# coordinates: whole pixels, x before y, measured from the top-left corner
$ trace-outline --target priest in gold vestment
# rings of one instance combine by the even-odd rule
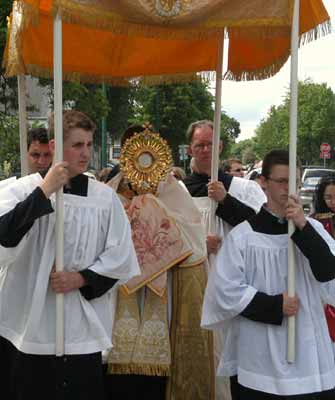
[[[132,227],[132,236],[142,274],[131,280],[119,290],[112,338],[113,346],[109,354],[106,381],[107,398],[171,400],[210,400],[214,398],[214,365],[211,333],[200,328],[201,313],[206,280],[206,272],[204,266],[206,255],[205,233],[201,221],[201,215],[184,186],[169,173],[172,165],[171,151],[165,141],[157,134],[151,133],[149,127],[129,127],[124,136],[120,164],[108,184],[117,191],[126,210]]]

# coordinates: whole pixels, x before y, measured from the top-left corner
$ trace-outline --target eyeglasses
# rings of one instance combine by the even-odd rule
[[[194,149],[197,151],[203,150],[207,147],[209,149],[211,149],[213,144],[210,142],[206,142],[208,143],[201,143],[193,145]]]
[[[270,177],[266,179],[274,182],[280,185],[287,185],[289,184],[289,180],[285,178],[277,178],[279,179],[271,178]],[[300,179],[297,179],[296,181],[296,185],[299,186],[300,186]]]
[[[245,170],[242,168],[237,168],[239,169],[231,170],[231,172],[242,172]]]

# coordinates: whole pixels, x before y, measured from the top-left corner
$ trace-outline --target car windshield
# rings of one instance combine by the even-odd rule
[[[332,170],[322,169],[314,169],[306,171],[305,177],[305,181],[307,178],[316,177],[322,177],[328,175],[332,172],[333,172]]]
[[[303,187],[305,188],[309,187],[307,188],[315,187],[317,185],[321,178],[320,176],[316,177],[310,177],[306,178],[306,179],[303,184]]]

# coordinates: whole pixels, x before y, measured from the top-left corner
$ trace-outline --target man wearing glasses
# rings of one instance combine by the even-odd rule
[[[267,202],[258,214],[234,228],[228,236],[218,255],[217,267],[209,277],[203,308],[202,327],[221,330],[222,324],[229,326],[225,344],[228,350],[222,358],[217,374],[231,377],[233,400],[331,400],[335,398],[335,365],[333,349],[323,308],[323,301],[335,305],[335,268],[335,242],[319,222],[305,216],[297,195],[289,195],[289,153],[283,150],[273,150],[264,157],[262,168],[262,185],[266,188]],[[296,316],[296,358],[294,363],[286,362],[287,338],[287,320],[288,316]],[[296,296],[290,298],[287,293],[288,249],[290,239],[294,242],[295,264]],[[292,237],[288,237],[288,219],[296,226]]]
[[[211,178],[212,145],[213,141],[213,123],[207,120],[203,120],[192,123],[189,127],[187,133],[187,137],[189,144],[189,153],[192,157],[192,172],[184,181],[185,185],[192,196],[202,215],[202,219],[207,232],[207,251],[208,255],[212,254],[209,265],[209,271],[215,265],[215,255],[219,249],[225,237],[232,227],[252,216],[258,211],[266,200],[264,193],[260,187],[256,182],[229,175],[220,169],[218,175],[218,181],[210,182]],[[218,379],[216,382],[216,399],[225,400],[230,400],[230,395],[229,380],[225,379]],[[214,336],[214,351],[215,365],[219,360],[219,354],[223,353],[223,338],[220,333]],[[215,232],[210,232],[211,208],[211,199],[217,201],[216,214],[216,224],[217,228]],[[220,142],[220,153],[224,144]]]
[[[186,134],[189,144],[189,154],[193,157],[192,173],[184,179],[184,183],[192,196],[204,214],[205,225],[208,225],[209,211],[208,206],[208,198],[212,199],[218,202],[216,213],[220,227],[218,234],[209,233],[207,237],[207,245],[208,253],[217,253],[222,241],[224,234],[228,232],[232,226],[236,225],[255,214],[266,200],[264,193],[256,183],[252,181],[246,180],[227,174],[221,169],[219,170],[218,181],[210,182],[211,172],[212,149],[213,137],[213,122],[206,120],[191,123]],[[220,152],[222,151],[223,145],[222,140],[220,143]]]

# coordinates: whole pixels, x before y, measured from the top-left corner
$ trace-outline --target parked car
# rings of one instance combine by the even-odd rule
[[[312,211],[312,207],[315,191],[318,184],[321,178],[321,176],[317,176],[315,177],[307,177],[302,184],[299,194],[301,202],[306,213],[310,213]]]
[[[334,169],[330,169],[319,167],[306,167],[303,171],[302,178],[301,180],[303,184],[307,178],[318,177],[320,177],[319,178],[327,175],[331,173],[335,173],[335,171]]]

